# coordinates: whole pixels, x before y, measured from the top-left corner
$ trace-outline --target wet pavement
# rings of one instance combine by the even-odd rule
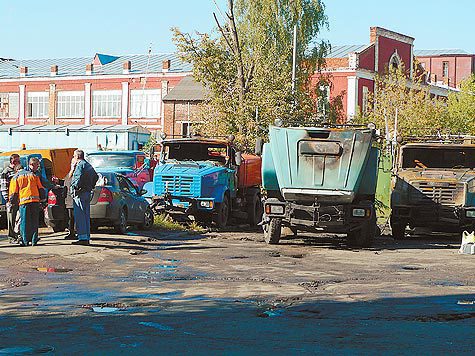
[[[0,330],[3,336],[0,342],[0,354],[264,354],[328,353],[349,354],[431,354],[446,353],[473,354],[473,337],[475,330],[475,296],[472,275],[473,257],[456,255],[456,244],[445,241],[432,242],[417,240],[394,244],[391,239],[382,239],[374,249],[352,250],[345,248],[340,241],[332,242],[325,240],[309,243],[304,239],[274,247],[262,244],[257,233],[233,233],[200,235],[168,234],[145,239],[139,231],[127,237],[106,233],[95,236],[92,247],[70,247],[54,234],[42,239],[43,247],[22,249],[17,254],[0,239]],[[140,255],[129,254],[129,250],[140,250]]]

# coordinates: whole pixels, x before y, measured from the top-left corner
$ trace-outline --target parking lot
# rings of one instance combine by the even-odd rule
[[[130,231],[125,235],[117,235],[107,229],[93,235],[91,246],[74,246],[60,234],[42,228],[39,246],[22,248],[9,245],[5,237],[6,231],[0,230],[0,329],[11,336],[4,339],[0,351],[30,350],[55,353],[116,351],[125,353],[166,352],[197,354],[199,349],[221,353],[280,353],[340,351],[406,353],[456,350],[469,353],[475,315],[475,291],[473,279],[473,256],[458,254],[459,238],[444,236],[419,236],[396,242],[389,236],[379,237],[372,249],[350,249],[343,238],[331,235],[317,236],[303,233],[296,239],[284,238],[279,246],[264,244],[261,232],[242,227],[235,227],[226,232],[195,233],[163,231]],[[38,338],[31,339],[31,322]]]

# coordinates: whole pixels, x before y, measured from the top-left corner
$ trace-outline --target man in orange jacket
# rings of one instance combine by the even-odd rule
[[[38,238],[39,217],[40,207],[40,202],[45,196],[45,191],[39,177],[35,173],[38,169],[40,163],[38,158],[34,157],[29,160],[29,170],[24,169],[20,171],[11,179],[9,192],[10,196],[10,201],[14,202],[18,202],[20,215],[20,234],[22,238],[21,246],[26,246],[31,242],[32,246],[36,245]]]

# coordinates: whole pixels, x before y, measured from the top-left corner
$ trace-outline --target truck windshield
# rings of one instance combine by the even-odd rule
[[[466,168],[475,169],[475,147],[446,147],[442,148],[434,147],[405,147],[402,152],[402,168],[418,168],[422,169],[427,168],[440,168],[444,169],[461,168]]]
[[[163,159],[167,160],[170,159],[174,159],[180,161],[192,160],[193,161],[213,161],[221,164],[225,164],[227,160],[227,149],[226,145],[199,143],[173,143],[171,144],[165,144],[163,151]]]
[[[98,155],[87,155],[87,161],[95,168],[104,168],[111,167],[115,168],[120,167],[124,167],[133,169],[135,165],[135,157],[126,155],[118,154],[102,154]]]

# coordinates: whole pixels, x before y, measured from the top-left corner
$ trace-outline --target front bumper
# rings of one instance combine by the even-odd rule
[[[284,202],[271,198],[264,201],[264,220],[268,220],[271,218],[281,218],[284,225],[305,227],[325,230],[329,232],[347,232],[354,229],[367,222],[375,216],[373,204],[369,203],[336,205],[320,204],[302,204],[298,202]]]
[[[433,205],[406,205],[392,206],[391,213],[393,218],[406,221],[413,227],[429,227],[433,226],[450,227],[458,228],[468,226],[475,226],[475,207],[446,206],[435,204]]]
[[[152,206],[155,210],[159,211],[174,212],[178,212],[187,214],[192,215],[198,212],[207,212],[211,213],[215,211],[216,207],[216,203],[214,198],[192,198],[179,196],[169,195],[165,195],[163,196],[155,196],[152,198],[153,202]]]

